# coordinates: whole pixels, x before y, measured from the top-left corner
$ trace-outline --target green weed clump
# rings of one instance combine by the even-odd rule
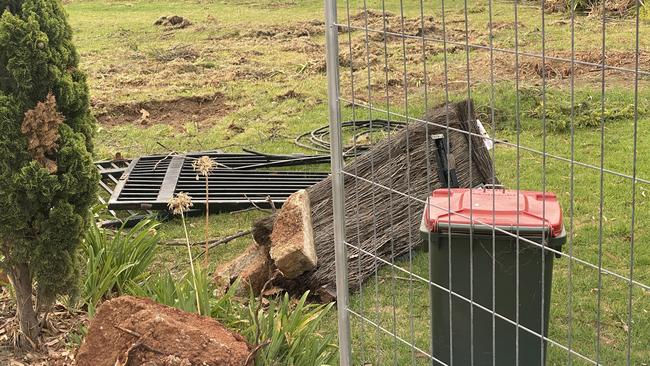
[[[604,119],[605,124],[617,121],[626,120],[632,120],[634,116],[634,104],[616,103],[606,103],[604,110],[601,107],[601,98],[588,95],[575,102],[572,110],[570,101],[564,95],[556,94],[547,94],[545,102],[541,97],[537,98],[536,105],[526,113],[531,117],[538,119],[545,118],[547,130],[558,132],[569,131],[573,122],[574,128],[588,128],[599,127]]]
[[[602,116],[606,125],[610,123],[624,121],[633,121],[635,112],[633,98],[625,94],[617,93],[606,96],[604,114],[601,108],[601,96],[588,92],[576,90],[572,109],[569,91],[548,88],[545,94],[537,87],[520,87],[519,92],[519,98],[517,102],[517,94],[510,84],[495,85],[495,100],[491,104],[489,98],[489,90],[485,90],[475,93],[477,108],[477,116],[480,120],[492,125],[496,124],[497,129],[542,130],[545,126],[547,131],[559,133],[564,133],[570,130],[572,125],[577,129],[600,128]],[[640,116],[646,115],[647,110],[643,105],[639,105],[637,111]],[[517,115],[516,104],[520,107]]]
[[[214,288],[206,271],[196,265],[194,275],[189,270],[180,280],[176,280],[168,273],[152,277],[142,286],[135,285],[128,290],[132,295],[151,298],[160,303],[190,312],[198,312],[195,300],[197,293],[201,304],[201,314],[211,316],[230,329],[236,331],[246,338],[249,343],[257,347],[254,357],[256,365],[267,366],[307,366],[332,364],[337,357],[336,332],[321,333],[318,328],[334,304],[310,304],[306,301],[310,293],[306,293],[299,299],[291,299],[288,294],[278,298],[259,299],[252,296],[248,299],[236,298],[239,281],[233,284],[226,293],[218,297],[214,297]]]
[[[148,220],[143,220],[131,229],[127,229],[123,226],[115,232],[92,225],[86,234],[82,246],[83,253],[86,261],[84,282],[82,288],[82,303],[86,305],[90,315],[94,314],[95,307],[102,300],[112,296],[126,293],[127,289],[145,280],[148,274],[147,269],[154,259],[158,242],[158,236],[156,230],[158,223]]]
[[[212,306],[211,301],[213,294],[213,287],[212,282],[207,273],[200,265],[195,265],[194,273],[190,270],[179,279],[176,279],[168,272],[151,277],[143,285],[133,281],[128,289],[128,293],[135,296],[143,297],[147,297],[159,303],[177,308],[184,311],[198,313],[202,315],[210,315]]]
[[[252,297],[248,307],[247,322],[248,326],[240,331],[251,342],[255,341],[260,348],[256,358],[256,365],[268,366],[291,365],[300,366],[333,364],[338,354],[338,350],[335,339],[336,333],[329,331],[325,336],[318,332],[320,324],[334,304],[307,304],[308,291],[300,299],[295,302],[286,294],[281,298],[269,302],[268,309],[260,309]]]

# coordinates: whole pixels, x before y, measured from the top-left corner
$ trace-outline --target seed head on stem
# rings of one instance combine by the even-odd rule
[[[202,314],[201,306],[199,296],[199,292],[196,280],[196,274],[191,249],[190,241],[185,220],[184,212],[188,211],[193,205],[191,198],[187,193],[180,192],[171,199],[168,204],[168,208],[171,210],[173,214],[181,216],[187,247],[192,276],[192,280],[195,292],[197,309],[199,314]]]
[[[202,156],[194,161],[192,165],[195,172],[197,172],[205,177],[209,176],[212,171],[214,170],[217,165],[216,161],[208,156]]]
[[[208,156],[202,156],[193,162],[193,169],[197,172],[204,176],[205,180],[205,223],[204,227],[205,243],[205,254],[204,263],[206,267],[209,265],[209,195],[209,174],[219,165],[216,161]],[[195,177],[199,180],[199,174]]]
[[[189,210],[193,205],[191,197],[185,192],[180,192],[170,199],[169,204],[168,202],[168,207],[174,215],[181,215],[185,212]]]

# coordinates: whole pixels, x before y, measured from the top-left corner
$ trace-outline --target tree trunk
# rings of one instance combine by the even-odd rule
[[[15,292],[16,302],[17,316],[19,323],[21,334],[19,337],[19,345],[24,348],[34,348],[40,332],[40,327],[32,297],[32,279],[29,267],[27,263],[20,263],[9,267],[8,275]]]
[[[252,230],[253,237],[256,243],[261,246],[270,247],[271,245],[271,238],[270,238],[277,215],[275,213],[259,220],[254,223]]]

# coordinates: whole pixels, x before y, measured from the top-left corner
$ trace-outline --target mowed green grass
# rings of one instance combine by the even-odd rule
[[[317,52],[300,52],[288,46],[297,41],[249,37],[246,32],[289,26],[323,18],[322,1],[174,1],[72,1],[66,5],[84,68],[88,73],[94,104],[100,106],[224,93],[231,107],[229,114],[209,119],[209,128],[195,129],[189,116],[182,129],[164,124],[145,128],[136,123],[99,127],[96,141],[98,158],[108,158],[118,151],[127,156],[167,152],[158,143],[178,151],[220,148],[235,151],[244,146],[267,152],[310,152],[292,145],[293,136],[327,123],[326,78],[322,72],[314,72],[312,65],[323,59]],[[495,101],[491,100],[490,70],[485,50],[470,52],[470,93],[479,108],[495,105],[501,117],[495,138],[554,155],[548,157],[504,144],[496,145],[495,161],[499,178],[510,188],[556,192],[564,209],[566,230],[573,233],[563,251],[596,266],[602,257],[602,268],[626,277],[633,263],[635,281],[650,284],[649,214],[650,186],[640,181],[636,185],[636,202],[632,207],[632,180],[595,169],[601,167],[601,130],[597,127],[576,128],[573,140],[569,131],[552,132],[540,117],[531,117],[530,90],[541,91],[542,78],[522,74],[519,115],[515,110],[515,76],[511,58],[495,52]],[[598,270],[564,257],[555,261],[549,338],[568,346],[570,326],[572,350],[591,359],[596,359],[598,296],[600,292],[600,361],[606,365],[626,364],[628,333],[632,338],[631,359],[633,365],[650,364],[650,293],[637,286],[632,286],[632,325],[628,327],[629,282],[603,273],[600,291]],[[427,358],[401,341],[406,341],[429,353],[429,313],[428,286],[401,270],[384,266],[351,300],[351,309],[364,314],[374,325],[352,316],[354,364],[428,364]],[[382,109],[416,118],[428,107],[444,102],[444,56],[436,53],[427,59],[428,78],[418,76],[425,64],[408,61],[406,70],[422,81],[409,86],[407,100],[399,87],[389,88],[390,100],[382,98],[385,76],[382,69],[372,69],[369,81],[364,69],[356,71],[353,90],[349,69],[342,68],[342,94],[348,99],[360,96]],[[607,123],[604,129],[604,169],[650,179],[650,119],[646,111],[650,97],[647,78],[641,78],[638,98],[641,109],[636,125],[632,116]],[[519,51],[535,53],[541,51],[541,11],[534,5],[519,6]],[[634,58],[634,22],[626,19],[607,22],[606,42],[608,54]],[[559,14],[545,15],[545,50],[565,56],[571,49],[569,17]],[[633,77],[621,73],[607,73],[605,109],[634,104]],[[209,235],[218,238],[247,228],[263,212],[212,215]],[[462,50],[448,55],[450,99],[459,100],[467,96],[466,53]],[[576,18],[576,52],[600,51],[600,20],[581,16]],[[473,42],[489,43],[488,2],[472,3],[467,15]],[[599,71],[588,70],[576,76],[576,102],[600,97]],[[182,249],[164,248],[154,270],[185,271],[186,260]],[[464,32],[464,9],[461,1],[444,1],[447,32]],[[425,251],[413,251],[411,258],[396,260],[396,266],[427,279],[428,263]],[[212,267],[235,257],[251,240],[245,238],[211,251]],[[161,16],[174,14],[188,17],[194,24],[189,28],[168,32],[152,25]],[[154,55],[180,46],[190,46],[199,56],[192,60],[157,61]],[[514,47],[514,27],[502,26],[494,30],[493,45],[506,49]],[[493,24],[513,23],[514,3],[494,3]],[[568,101],[570,86],[569,77],[547,79],[547,91]],[[401,43],[389,44],[390,78],[403,73]],[[180,221],[165,222],[160,228],[164,240],[183,236]],[[568,352],[556,346],[549,346],[549,365],[567,364]],[[442,4],[438,1],[425,1],[423,12],[440,24]],[[420,2],[403,2],[403,13],[408,19],[420,16]],[[344,118],[368,117],[368,109],[343,106]],[[201,220],[191,219],[190,234],[195,241],[203,238]],[[257,77],[224,77],[224,73],[261,71]],[[352,1],[348,12],[353,16],[363,10],[363,1]],[[399,1],[386,1],[386,11],[401,14]],[[363,44],[364,34],[358,31],[351,34],[352,44]],[[340,2],[339,22],[346,23],[348,8]],[[323,46],[323,34],[313,34],[308,41]],[[336,318],[333,312],[325,329],[335,332]],[[291,90],[300,94],[302,98],[277,98]],[[648,50],[650,38],[641,36],[640,49]],[[367,7],[381,11],[382,2],[369,1]],[[340,35],[342,50],[348,47],[348,34]],[[647,34],[650,26],[646,20],[640,26],[641,35]],[[368,98],[367,84],[380,85]],[[637,160],[632,160],[636,126]],[[599,230],[601,198],[603,207],[602,234]],[[572,150],[574,160],[594,167],[570,164]],[[244,129],[241,133],[232,134],[232,124]],[[244,67],[236,62],[243,56],[249,61]],[[406,57],[416,55],[417,48],[409,48]],[[587,364],[573,355],[573,364]],[[632,229],[635,251],[631,261]],[[636,225],[630,224],[634,208]],[[401,340],[387,334],[384,330],[397,334]],[[386,117],[375,111],[373,117]]]

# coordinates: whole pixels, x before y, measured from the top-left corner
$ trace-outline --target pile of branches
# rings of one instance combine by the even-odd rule
[[[382,263],[377,257],[389,262],[408,253],[421,244],[419,228],[425,200],[432,191],[442,186],[438,179],[435,144],[431,136],[435,134],[444,134],[448,139],[460,187],[473,187],[483,184],[498,184],[491,159],[482,137],[466,133],[479,134],[471,100],[431,109],[423,119],[429,123],[415,122],[374,146],[365,154],[354,159],[345,169],[345,197],[346,239],[353,247],[348,247],[349,285],[351,290],[357,289],[368,278],[374,274]],[[290,291],[298,293],[305,290],[311,290],[323,296],[333,296],[335,292],[335,271],[332,199],[332,182],[329,178],[307,189],[311,204],[311,216],[318,264],[316,268],[282,285]]]

